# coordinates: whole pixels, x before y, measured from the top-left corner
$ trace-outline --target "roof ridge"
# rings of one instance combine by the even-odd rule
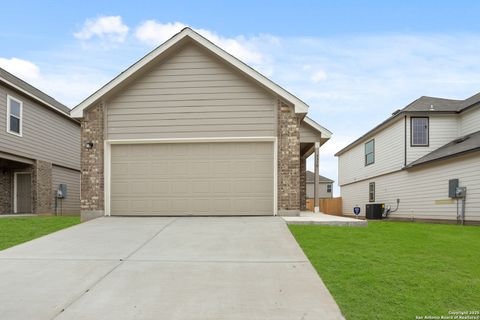
[[[185,27],[180,31],[135,62],[100,88],[74,107],[70,113],[75,118],[81,118],[83,115],[83,110],[91,105],[119,85],[125,82],[132,76],[173,47],[188,38],[205,48],[234,67],[241,73],[253,79],[259,85],[279,96],[294,106],[295,113],[308,113],[308,105],[295,95],[291,93],[275,82],[250,66],[189,27]]]
[[[3,68],[0,67],[0,79],[8,84],[18,87],[18,89],[25,91],[35,99],[42,103],[54,108],[58,111],[69,116],[70,108],[65,105],[50,95],[41,90],[24,80]]]

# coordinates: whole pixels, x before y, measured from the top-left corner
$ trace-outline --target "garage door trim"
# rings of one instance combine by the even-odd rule
[[[114,140],[105,140],[104,143],[104,202],[105,216],[110,216],[111,214],[111,164],[111,145],[116,144],[162,144],[193,143],[234,142],[273,142],[273,190],[273,215],[277,216],[277,164],[278,154],[277,137],[271,136],[267,136],[263,137],[218,137],[198,138],[156,139],[136,139]]]

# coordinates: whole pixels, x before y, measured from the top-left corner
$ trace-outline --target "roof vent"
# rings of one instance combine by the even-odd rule
[[[435,109],[432,103],[430,106],[429,112],[430,111],[435,111]]]
[[[457,144],[461,143],[469,139],[471,137],[469,136],[463,136],[465,137],[461,137],[453,141],[456,145]]]

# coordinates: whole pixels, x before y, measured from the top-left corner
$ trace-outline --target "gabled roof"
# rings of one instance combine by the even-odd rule
[[[332,134],[332,132],[327,129],[316,122],[312,119],[306,116],[305,117],[303,120],[303,121],[314,129],[321,133],[321,137],[327,139],[327,140],[331,138]]]
[[[52,109],[57,112],[61,113],[70,117],[70,109],[53,98],[12,74],[1,68],[0,69],[0,81],[29,97],[35,100],[43,105]]]
[[[306,173],[306,182],[309,183],[314,183],[314,178],[315,176],[313,172],[307,170]],[[321,175],[317,175],[319,176],[319,182],[322,183],[333,183],[334,181],[328,178]]]
[[[422,96],[405,107],[400,111],[408,111],[419,112],[417,111],[426,112],[457,112],[461,107],[463,100],[446,99],[434,97]]]
[[[439,148],[416,160],[409,164],[405,167],[406,169],[417,166],[423,164],[430,163],[434,161],[440,160],[476,151],[480,151],[480,131],[458,138]]]
[[[214,44],[191,29],[187,27],[149,53],[101,88],[78,105],[71,111],[71,115],[76,118],[83,118],[83,110],[87,108],[105,95],[119,85],[123,83],[137,72],[178,43],[187,38],[191,39],[233,66],[238,70],[248,76],[267,89],[268,89],[294,105],[296,113],[307,113],[308,109],[308,105],[295,96],[236,58]]]
[[[405,107],[394,112],[391,116],[381,123],[336,153],[335,156],[339,156],[373,135],[397,120],[402,116],[406,114],[426,113],[430,114],[447,113],[456,114],[460,113],[480,104],[480,92],[464,100],[457,100],[423,96],[417,99]]]

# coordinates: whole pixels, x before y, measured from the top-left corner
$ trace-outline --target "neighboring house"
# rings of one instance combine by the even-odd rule
[[[256,215],[295,214],[305,208],[306,188],[306,159],[331,137],[330,132],[307,117],[308,105],[190,29],[186,28],[137,62],[73,109],[71,115],[82,122],[82,148],[81,157],[82,175],[81,206],[83,219],[106,215]]]
[[[32,213],[37,214],[79,214],[80,199],[80,123],[69,116],[70,109],[39,90],[0,68],[0,214]],[[66,197],[57,200],[56,194],[60,184],[66,185]]]
[[[449,179],[459,179],[459,186],[467,188],[465,219],[480,221],[480,93],[465,100],[455,100],[427,97],[421,97],[404,108],[393,113],[391,117],[337,153],[339,160],[339,182],[343,202],[344,214],[352,214],[353,207],[360,206],[364,216],[366,203],[383,203],[395,210],[399,198],[398,210],[391,217],[404,218],[457,220],[457,200],[449,197]],[[462,200],[458,200],[460,210]]]
[[[329,198],[333,198],[332,193],[333,195],[332,189],[334,181],[321,175],[319,175],[319,197],[320,199]],[[314,178],[315,176],[313,172],[307,170],[306,175],[306,185],[307,183],[306,195],[307,199],[313,199],[314,197],[314,184],[315,186]]]

